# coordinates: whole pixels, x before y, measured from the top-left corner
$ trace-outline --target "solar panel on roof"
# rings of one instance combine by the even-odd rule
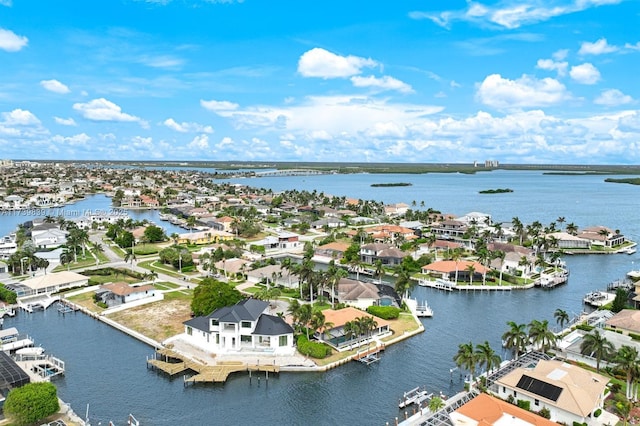
[[[520,379],[516,386],[516,387],[535,394],[547,399],[556,402],[562,392],[563,388],[554,385],[529,376],[524,374]]]

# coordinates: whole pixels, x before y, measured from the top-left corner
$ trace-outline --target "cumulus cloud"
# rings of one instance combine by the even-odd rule
[[[58,117],[54,117],[55,122],[58,124],[66,126],[76,126],[77,124],[73,118],[66,118],[68,119]]]
[[[468,1],[466,9],[450,11],[445,11],[438,13],[415,11],[408,13],[412,19],[427,19],[444,28],[450,28],[453,21],[464,21],[482,25],[496,26],[509,29],[514,29],[526,25],[546,21],[555,17],[577,12],[591,8],[609,4],[617,4],[623,0],[572,0],[564,5],[554,5],[549,2],[531,2],[527,4],[514,0],[499,2],[496,6],[489,6],[473,1]]]
[[[571,78],[575,81],[581,84],[590,85],[597,83],[600,79],[600,73],[597,68],[590,63],[586,63],[572,67],[569,73]]]
[[[5,112],[1,113],[3,120],[2,124],[9,126],[28,126],[39,125],[41,122],[34,114],[27,110],[15,109],[10,112]]]
[[[94,121],[135,122],[139,122],[143,124],[142,120],[138,117],[123,112],[120,106],[104,98],[98,98],[85,103],[75,103],[72,108],[77,111],[85,118]]]
[[[640,50],[640,42],[638,42],[634,44],[629,43],[625,43],[625,49],[634,50]]]
[[[91,139],[92,138],[85,133],[81,133],[70,137],[65,137],[60,135],[56,135],[52,137],[52,141],[62,144],[67,144],[71,146],[86,146]]]
[[[568,62],[558,62],[551,59],[539,59],[537,62],[536,68],[551,71],[556,71],[558,76],[562,76],[566,75],[568,66]]]
[[[399,80],[389,76],[384,76],[380,78],[373,76],[364,77],[360,76],[353,76],[350,80],[355,87],[371,88],[377,90],[395,90],[404,93],[412,93],[413,91],[411,86]]]
[[[619,47],[609,45],[605,38],[602,38],[593,43],[589,42],[583,42],[577,54],[584,55],[599,55],[607,53],[611,53],[617,51]]]
[[[28,38],[24,36],[20,36],[9,30],[4,29],[0,27],[0,49],[10,52],[15,52],[20,50],[28,44]]]
[[[633,102],[633,97],[626,95],[618,89],[610,89],[602,92],[593,102],[600,105],[609,106],[617,106],[627,104]]]
[[[223,101],[209,100],[211,101],[200,100],[200,105],[206,109],[215,113],[233,111],[238,109],[239,105],[228,101]]]
[[[209,139],[207,135],[206,134],[202,134],[197,136],[187,145],[189,149],[204,150],[209,149]]]
[[[214,131],[211,126],[205,126],[197,123],[191,122],[192,123],[186,122],[178,123],[172,118],[164,120],[163,124],[167,127],[173,130],[181,133],[194,132],[213,133]]]
[[[378,66],[378,63],[372,59],[359,57],[350,55],[348,56],[341,56],[333,53],[321,48],[313,48],[300,56],[298,64],[298,72],[305,77],[316,77],[325,79],[334,78],[345,78],[360,74],[363,68],[373,67]]]
[[[535,107],[555,105],[571,97],[563,84],[556,80],[551,78],[545,78],[540,80],[524,74],[521,78],[514,80],[504,78],[499,74],[493,74],[486,77],[484,81],[479,85],[476,95],[476,99],[483,104],[493,107],[502,109]]]
[[[70,89],[64,84],[57,80],[54,79],[50,80],[44,80],[40,81],[40,85],[46,90],[56,93],[62,94],[66,94],[70,92]]]

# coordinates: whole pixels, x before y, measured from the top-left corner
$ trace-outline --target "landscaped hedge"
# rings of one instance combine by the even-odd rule
[[[531,401],[525,400],[517,400],[517,406],[528,411],[530,410],[530,407]]]
[[[640,335],[638,334],[632,333],[627,334],[634,340],[640,340]]]
[[[297,348],[300,353],[304,355],[319,359],[325,358],[331,354],[331,348],[327,345],[323,343],[309,341],[303,334],[297,338]]]
[[[367,308],[367,312],[370,314],[386,320],[397,319],[401,311],[399,308],[391,306],[371,306]]]

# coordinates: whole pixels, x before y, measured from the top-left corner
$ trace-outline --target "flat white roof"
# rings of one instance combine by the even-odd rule
[[[19,283],[30,288],[30,289],[35,290],[58,286],[62,286],[83,281],[88,280],[88,277],[71,271],[61,271],[63,272],[51,273],[25,280]]]

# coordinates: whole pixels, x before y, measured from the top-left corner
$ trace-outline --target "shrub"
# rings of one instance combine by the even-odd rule
[[[549,419],[551,418],[551,413],[549,409],[545,407],[538,412],[538,416],[539,415],[544,418]]]
[[[398,318],[401,311],[400,309],[392,306],[371,306],[367,308],[367,312],[370,314],[386,320],[394,319]]]
[[[602,411],[599,407],[594,413],[594,417],[596,418],[600,416],[602,412]]]
[[[518,400],[517,402],[517,406],[528,411],[530,410],[530,401],[524,400]]]
[[[11,390],[7,396],[4,405],[4,414],[16,425],[24,425],[37,422],[57,412],[60,408],[57,396],[57,391],[55,386],[48,382],[42,382],[38,383],[30,383],[18,388]]]
[[[296,344],[298,351],[302,354],[314,358],[321,359],[326,357],[331,354],[331,348],[327,345],[323,343],[316,342],[312,342],[307,340],[306,336],[302,335],[298,337]]]
[[[638,334],[632,333],[627,334],[634,340],[640,340],[640,335]]]

